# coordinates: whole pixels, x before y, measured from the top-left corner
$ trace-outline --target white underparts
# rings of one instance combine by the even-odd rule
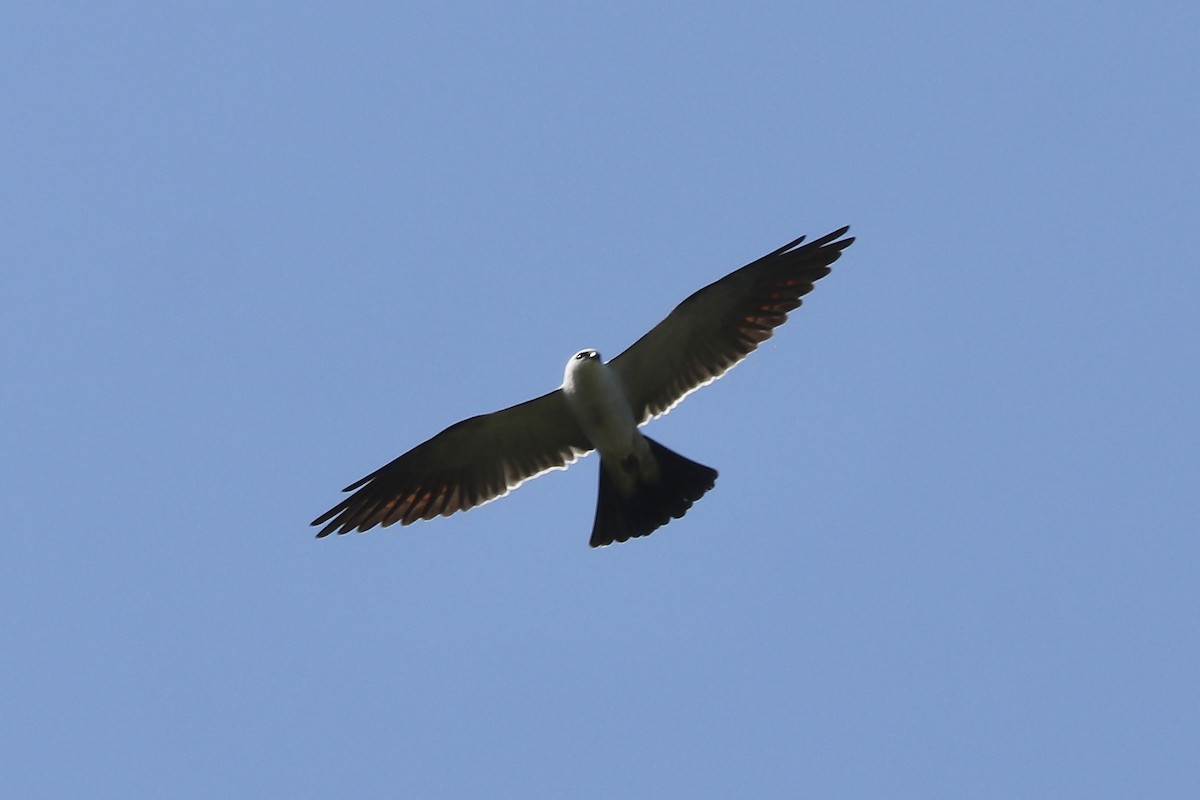
[[[657,464],[644,437],[640,434],[623,386],[616,372],[600,360],[599,356],[581,358],[573,357],[566,366],[562,387],[569,409],[601,457],[602,465],[623,491],[631,490],[638,482],[657,480]]]

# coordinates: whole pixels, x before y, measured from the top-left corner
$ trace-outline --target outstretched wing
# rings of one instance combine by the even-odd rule
[[[788,313],[801,305],[801,297],[812,289],[814,282],[830,273],[830,266],[855,239],[842,237],[849,229],[844,227],[803,246],[804,236],[703,288],[684,300],[664,320],[610,362],[622,379],[639,424],[666,413],[691,392],[719,378],[772,335],[774,329],[786,321]]]
[[[312,525],[324,525],[317,537],[399,523],[403,525],[475,507],[503,495],[526,480],[553,469],[562,469],[593,448],[568,410],[561,389],[526,402],[492,413],[470,418],[453,425],[344,490],[355,493],[313,521]]]

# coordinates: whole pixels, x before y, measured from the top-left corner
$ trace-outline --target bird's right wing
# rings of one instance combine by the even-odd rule
[[[377,525],[406,524],[471,508],[502,496],[524,481],[553,469],[562,469],[593,448],[568,410],[561,388],[530,401],[489,414],[473,417],[455,424],[344,490],[355,493],[313,521],[312,525],[325,525],[316,536],[367,530]]]
[[[855,239],[843,237],[849,229],[844,227],[804,245],[802,237],[701,289],[680,303],[664,320],[610,362],[620,376],[639,424],[666,413],[694,390],[716,380],[774,334],[774,329],[786,321],[788,313],[801,305],[801,297],[811,290],[815,282],[830,273],[830,266]]]

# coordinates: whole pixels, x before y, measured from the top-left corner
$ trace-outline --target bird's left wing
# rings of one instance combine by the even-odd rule
[[[455,424],[344,490],[355,493],[313,521],[313,525],[325,525],[316,536],[367,530],[377,525],[406,524],[471,508],[502,496],[524,481],[553,469],[562,469],[593,448],[568,410],[561,388],[530,401],[489,414],[473,417]]]
[[[785,322],[788,313],[801,305],[801,297],[812,289],[814,282],[830,273],[830,266],[855,239],[842,238],[849,229],[845,227],[804,245],[804,236],[701,289],[680,303],[666,318],[611,362],[621,379],[639,424],[666,413],[692,391],[717,379],[774,334],[772,330]]]

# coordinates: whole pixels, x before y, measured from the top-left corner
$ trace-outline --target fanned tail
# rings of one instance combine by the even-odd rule
[[[596,547],[648,535],[674,518],[681,518],[691,506],[716,484],[717,471],[682,456],[646,437],[650,451],[658,466],[658,481],[639,480],[628,494],[622,492],[617,482],[610,476],[605,464],[601,463],[596,514],[590,545]]]

